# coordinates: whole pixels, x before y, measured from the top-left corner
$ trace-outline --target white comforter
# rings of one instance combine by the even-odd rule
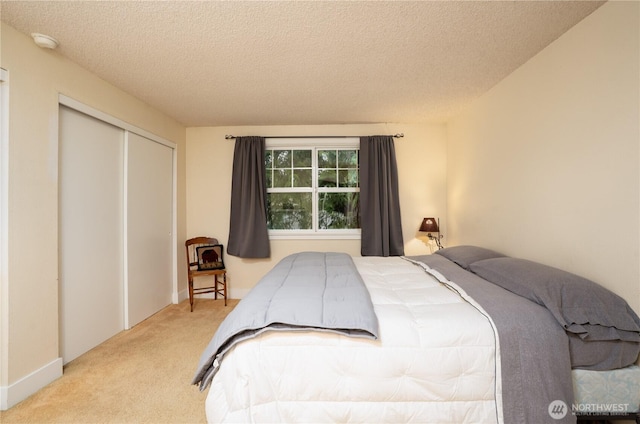
[[[251,340],[241,342],[228,353],[210,387],[206,402],[206,414],[209,422],[403,422],[463,423],[468,422],[497,423],[499,414],[495,399],[499,396],[496,380],[496,341],[491,324],[487,318],[453,291],[440,283],[417,266],[401,258],[362,257],[354,260],[370,292],[380,326],[380,339],[375,341],[322,332],[267,332]]]

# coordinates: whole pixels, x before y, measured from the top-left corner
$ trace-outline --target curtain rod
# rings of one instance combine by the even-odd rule
[[[346,138],[361,137],[359,136],[354,136],[339,135],[337,136],[268,136],[264,138],[300,138],[304,139],[315,138]],[[390,136],[396,138],[403,138],[405,134],[401,133],[396,134]],[[232,139],[236,139],[237,137],[233,135],[225,135],[225,139],[229,140]]]

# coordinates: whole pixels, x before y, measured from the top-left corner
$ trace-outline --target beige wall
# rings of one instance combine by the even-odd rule
[[[639,2],[608,2],[476,101],[466,113],[450,122],[448,128],[448,230],[454,243],[483,245],[511,255],[535,260],[579,274],[599,282],[625,298],[636,311],[640,311],[639,206],[640,193],[639,62]]]
[[[405,133],[405,138],[396,139],[395,145],[399,170],[401,211],[406,254],[424,254],[430,251],[418,230],[422,218],[428,215],[442,217],[442,224],[446,229],[446,148],[445,129],[443,125],[375,124],[368,125],[232,127],[187,128],[187,236],[208,235],[216,237],[226,245],[228,239],[230,191],[234,141],[224,139],[225,134],[273,136],[282,135],[365,135]],[[241,297],[278,261],[288,254],[304,250],[341,251],[356,255],[360,255],[360,240],[317,240],[313,241],[285,240],[272,240],[271,244],[272,254],[269,260],[243,259],[227,255],[224,259],[228,269],[231,297]]]
[[[184,187],[185,151],[185,127],[67,60],[56,52],[37,48],[31,38],[2,23],[1,31],[1,66],[9,72],[9,163],[8,216],[9,222],[8,247],[8,310],[0,311],[2,319],[8,319],[8,334],[2,334],[2,354],[0,372],[0,387],[5,388],[58,358],[58,150],[58,93],[63,94],[177,144],[178,148],[178,241],[183,240],[186,231]],[[185,279],[180,273],[181,286],[186,286]]]

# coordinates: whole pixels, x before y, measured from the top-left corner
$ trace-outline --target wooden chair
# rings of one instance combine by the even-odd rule
[[[189,238],[185,243],[188,265],[188,278],[189,296],[191,312],[193,311],[194,299],[194,294],[213,293],[216,300],[219,294],[224,297],[224,305],[227,306],[227,294],[226,271],[223,259],[224,248],[216,238],[202,237]],[[194,287],[194,277],[213,276],[213,285],[202,287]]]

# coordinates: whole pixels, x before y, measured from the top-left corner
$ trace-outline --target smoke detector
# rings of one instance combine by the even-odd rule
[[[55,49],[60,43],[54,38],[47,35],[42,34],[38,33],[32,33],[31,36],[33,37],[35,44],[42,48]]]

